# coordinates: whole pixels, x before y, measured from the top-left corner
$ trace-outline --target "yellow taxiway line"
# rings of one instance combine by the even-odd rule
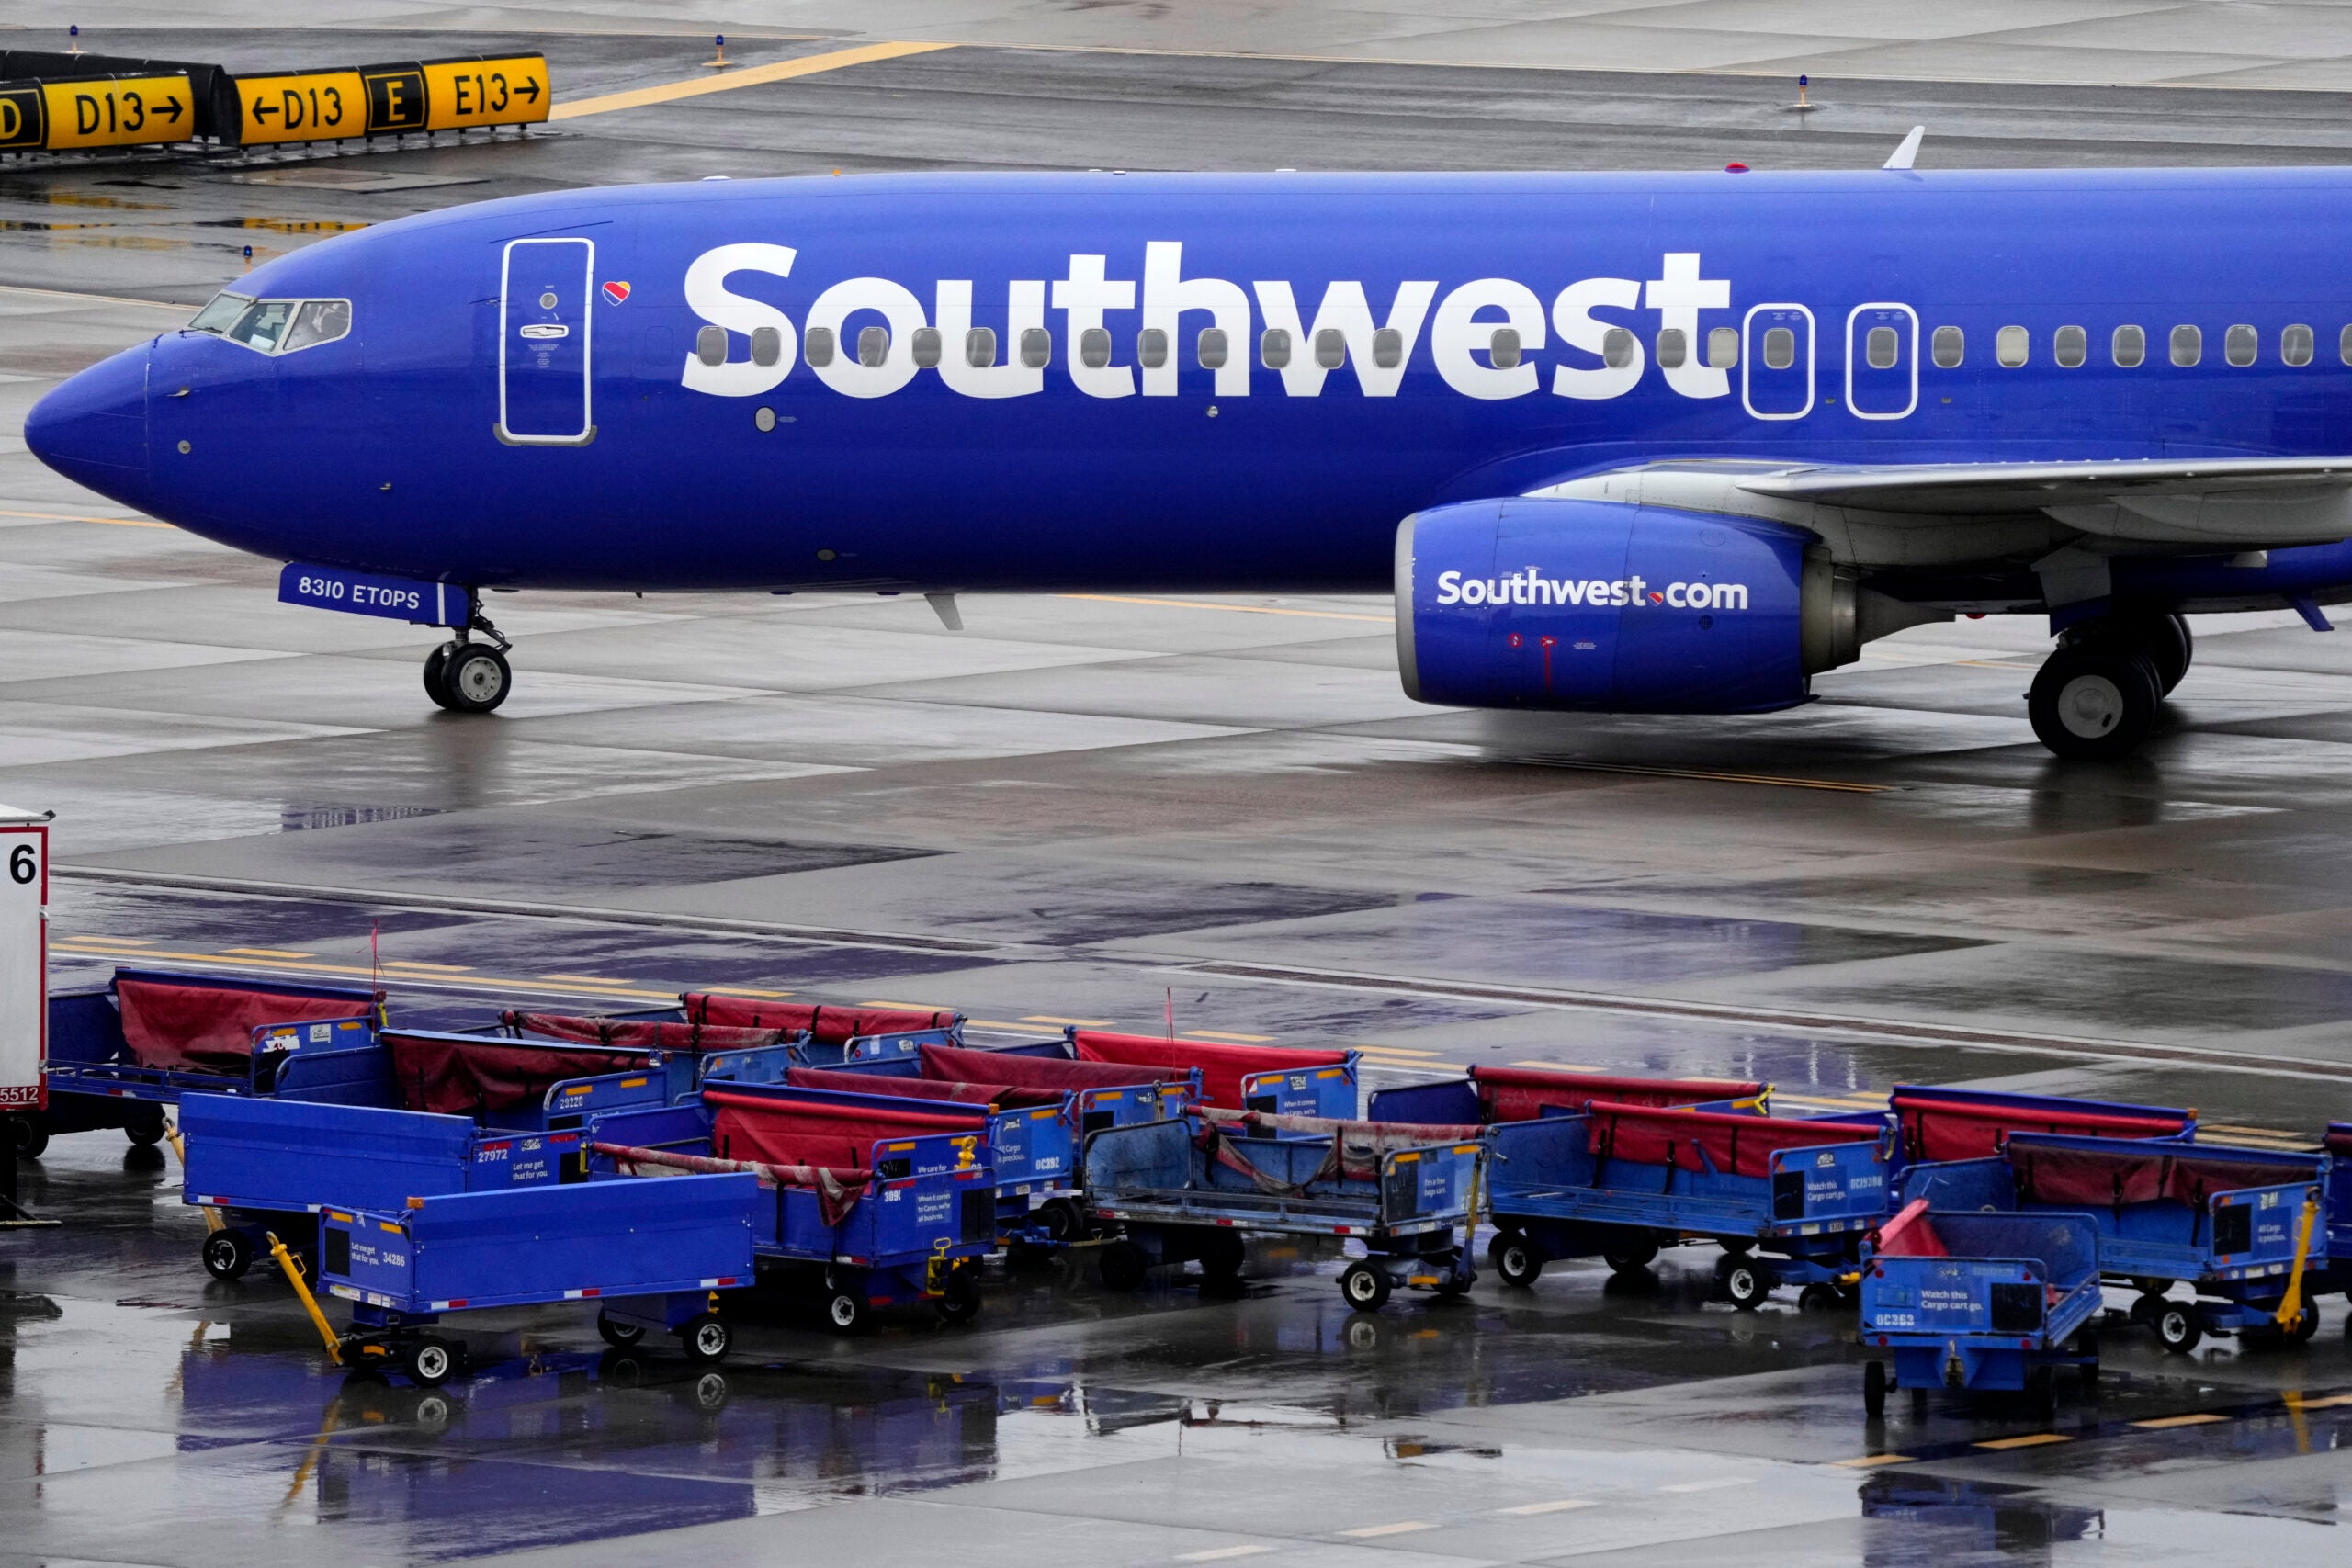
[[[953,49],[954,43],[895,41],[861,46],[756,66],[744,67],[712,75],[561,103],[551,107],[548,118],[557,121],[676,101],[695,96],[807,76],[856,65]]]

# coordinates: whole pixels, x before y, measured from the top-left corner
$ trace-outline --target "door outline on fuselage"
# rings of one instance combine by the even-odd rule
[[[497,366],[498,386],[498,415],[493,429],[498,441],[510,446],[584,446],[594,441],[597,431],[593,420],[593,335],[595,242],[582,236],[526,238],[508,242],[502,254]],[[509,428],[508,396],[508,342],[522,330],[511,318],[511,286],[515,251],[526,245],[576,245],[583,248],[578,327],[581,334],[581,429],[573,434],[514,434]]]
[[[1919,368],[1918,365],[1919,321],[1917,310],[1906,304],[1895,301],[1875,301],[1855,306],[1847,318],[1845,339],[1845,400],[1849,412],[1859,419],[1884,421],[1905,419],[1917,410],[1918,399]],[[1856,401],[1855,375],[1858,349],[1856,329],[1864,312],[1901,312],[1909,321],[1908,342],[1905,351],[1909,378],[1909,399],[1901,410],[1894,412],[1867,412]]]
[[[1741,387],[1743,405],[1752,418],[1770,421],[1799,420],[1811,412],[1816,389],[1817,325],[1809,308],[1792,302],[1767,302],[1752,307],[1743,319],[1741,351]],[[1757,316],[1767,311],[1802,316],[1804,325],[1803,351],[1805,391],[1804,406],[1789,412],[1762,412],[1755,406],[1751,391],[1752,378],[1761,360],[1761,343],[1754,326]]]

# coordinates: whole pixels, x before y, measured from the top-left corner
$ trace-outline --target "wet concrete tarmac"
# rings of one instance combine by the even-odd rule
[[[437,715],[416,689],[422,633],[275,606],[274,571],[98,503],[43,470],[0,439],[0,800],[60,810],[55,956],[61,987],[131,962],[387,983],[401,1018],[446,1025],[507,1003],[650,1006],[692,985],[964,1009],[982,1043],[1044,1036],[1070,1020],[1363,1048],[1373,1086],[1509,1061],[1770,1077],[1796,1106],[1863,1107],[1897,1081],[1972,1082],[2199,1107],[2213,1134],[2284,1147],[2352,1109],[2352,900],[2343,876],[2352,658],[2290,616],[2211,617],[2155,748],[2111,768],[2054,764],[2030,740],[2019,695],[2042,643],[2031,626],[1971,623],[1890,638],[1802,712],[1746,720],[1541,719],[1419,708],[1396,690],[1385,603],[1367,600],[967,599],[962,635],[902,600],[518,597],[497,609],[520,643],[518,694],[490,721]],[[974,1329],[902,1322],[851,1342],[753,1308],[736,1362],[703,1374],[662,1349],[613,1358],[569,1310],[481,1314],[472,1371],[438,1394],[333,1374],[280,1281],[211,1282],[167,1159],[102,1133],[61,1138],[24,1179],[62,1230],[0,1234],[0,1563],[432,1561],[543,1551],[570,1561],[958,1558],[1044,1566],[1283,1557],[1306,1567],[1732,1555],[1764,1562],[2336,1562],[2352,1371],[2340,1301],[2307,1348],[2165,1357],[2141,1336],[2111,1336],[2106,1382],[2044,1428],[2021,1409],[1940,1402],[1865,1424],[1849,1326],[1784,1303],[1751,1316],[1708,1299],[1713,1253],[1678,1250],[1631,1281],[1589,1266],[1351,1316],[1330,1285],[1340,1259],[1261,1244],[1238,1298],[1180,1279],[1107,1297],[1086,1264],[994,1274]],[[1792,128],[1772,86],[1686,79],[964,50],[571,124],[569,135],[249,170],[128,165],[0,174],[0,414],[8,428],[55,378],[167,324],[257,252],[445,202],[594,180],[889,166],[1691,166],[1768,147],[1779,164],[1874,163],[1931,91],[1951,163],[2335,158],[2347,118],[2328,96],[1849,85],[1833,112]],[[581,93],[692,74],[703,40],[533,36]],[[107,45],[258,63],[282,39],[161,31]],[[341,33],[322,59],[399,54],[396,38]],[[752,42],[746,60],[839,46],[822,39]],[[451,52],[518,39],[444,34]]]

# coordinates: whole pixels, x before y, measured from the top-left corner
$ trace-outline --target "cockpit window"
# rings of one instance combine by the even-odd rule
[[[223,292],[218,295],[202,309],[189,324],[188,330],[215,333],[224,333],[252,302],[251,298],[230,292]]]
[[[188,330],[220,335],[266,355],[292,353],[346,337],[352,329],[352,304],[346,299],[259,299],[223,291],[190,321]]]
[[[302,305],[281,347],[281,352],[290,353],[344,337],[350,332],[351,306],[347,300],[310,300]]]

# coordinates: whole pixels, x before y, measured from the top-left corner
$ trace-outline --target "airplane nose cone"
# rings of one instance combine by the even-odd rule
[[[57,472],[99,492],[129,501],[126,491],[143,491],[149,468],[147,440],[147,384],[151,345],[144,344],[114,355],[74,375],[35,404],[24,424],[24,439],[34,455]]]

